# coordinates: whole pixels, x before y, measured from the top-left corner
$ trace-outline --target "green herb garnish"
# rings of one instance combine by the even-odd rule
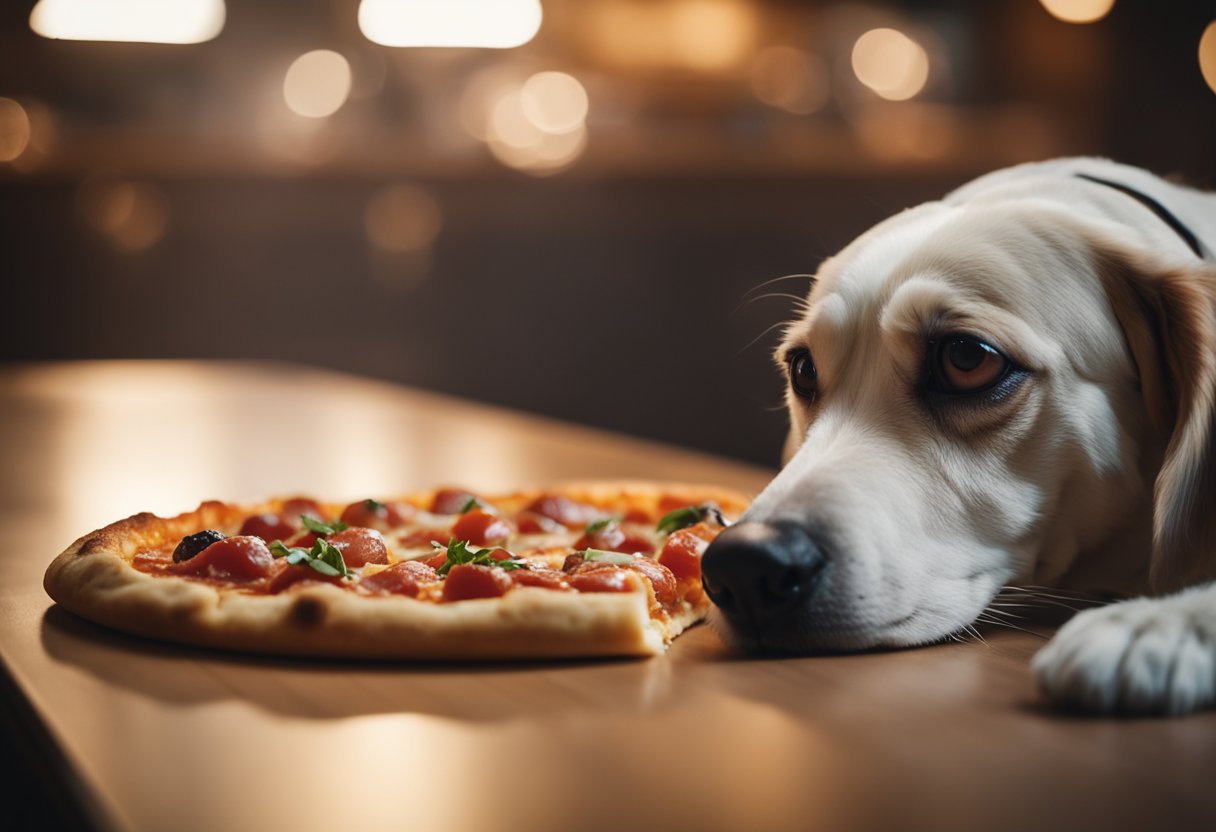
[[[386,504],[385,504],[374,499],[368,498],[363,501],[364,507],[370,512],[374,514],[378,513],[386,509]]]
[[[299,516],[302,523],[308,530],[319,536],[326,536],[331,535],[349,528],[348,524],[339,520],[329,524],[324,523],[306,514]]]
[[[463,514],[479,507],[479,500],[475,497],[470,497],[468,501],[461,507],[459,514]]]
[[[474,565],[496,566],[508,571],[527,567],[526,563],[517,559],[497,560],[490,556],[496,548],[482,548],[475,551],[470,549],[467,541],[459,541],[452,537],[446,547],[432,540],[431,546],[437,551],[443,551],[446,555],[446,561],[436,570],[439,575],[447,575],[452,566],[469,564]]]
[[[273,541],[268,547],[275,558],[284,557],[289,564],[296,565],[303,564],[326,576],[333,577],[345,577],[349,575],[349,571],[339,550],[323,538],[318,538],[310,550],[299,547],[288,547],[280,540]]]
[[[627,565],[638,559],[638,555],[589,548],[575,553],[587,561],[591,561],[608,563],[616,565]]]
[[[595,534],[604,530],[610,526],[619,523],[622,518],[614,516],[603,518],[590,523],[586,526],[585,531],[588,534]]]
[[[659,520],[656,528],[659,533],[670,534],[681,529],[693,526],[712,514],[719,523],[724,525],[720,510],[714,502],[707,502],[700,505],[677,509],[669,513]]]

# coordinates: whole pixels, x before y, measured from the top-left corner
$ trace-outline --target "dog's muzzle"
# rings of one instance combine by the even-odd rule
[[[822,551],[805,529],[793,521],[777,520],[770,522],[740,522],[722,532],[705,551],[702,560],[702,581],[708,596],[732,622],[757,630],[762,629],[766,623],[809,599],[817,583],[826,560]]]

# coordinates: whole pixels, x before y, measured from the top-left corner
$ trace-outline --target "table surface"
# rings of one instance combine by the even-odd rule
[[[21,367],[0,371],[3,477],[0,481],[0,657],[65,769],[98,826],[137,830],[396,829],[512,830],[963,829],[1210,827],[1216,820],[1216,713],[1175,720],[1082,719],[1052,713],[1037,700],[1026,662],[1044,640],[1043,629],[983,631],[984,640],[853,656],[746,660],[729,652],[707,626],[687,632],[663,657],[644,660],[448,666],[287,661],[231,656],[149,642],[97,628],[54,607],[40,588],[45,564],[77,535],[136,511],[178,512],[210,497],[248,500],[301,491],[350,500],[452,482],[491,491],[570,478],[639,477],[720,483],[756,492],[773,472],[637,440],[327,372],[275,365],[117,362]]]

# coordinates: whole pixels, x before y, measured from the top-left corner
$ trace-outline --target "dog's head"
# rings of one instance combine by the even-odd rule
[[[1147,587],[1149,566],[1163,582],[1177,582],[1216,549],[1216,503],[1216,474],[1211,445],[1216,375],[1216,324],[1212,308],[1216,270],[1206,267],[1164,269],[1149,265],[1057,209],[1029,204],[962,207],[933,202],[903,213],[867,233],[821,267],[802,317],[790,326],[776,357],[786,379],[791,425],[784,468],[737,525],[714,542],[703,560],[706,589],[719,608],[715,619],[727,640],[748,649],[800,652],[911,645],[941,639],[973,621],[1005,583],[1066,583],[1079,575],[1091,589]]]

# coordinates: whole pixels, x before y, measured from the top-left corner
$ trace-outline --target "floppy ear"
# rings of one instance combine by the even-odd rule
[[[1155,267],[1131,255],[1105,253],[1104,282],[1138,371],[1142,393],[1154,428],[1169,438],[1154,490],[1154,531],[1150,578],[1155,589],[1174,589],[1202,577],[1216,577],[1216,265]]]

